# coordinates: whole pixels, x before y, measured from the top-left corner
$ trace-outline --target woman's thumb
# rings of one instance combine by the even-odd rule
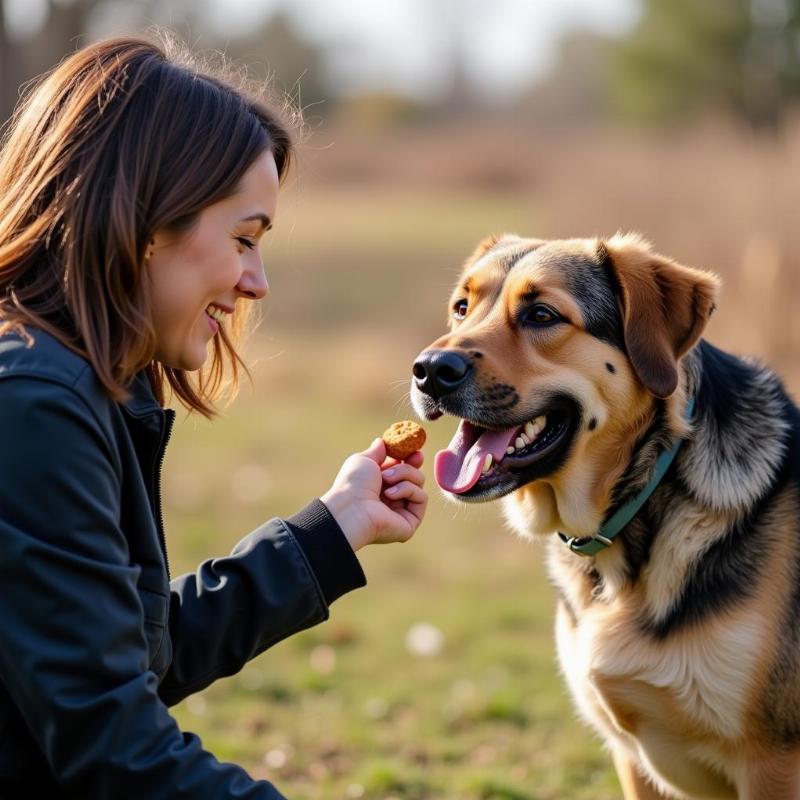
[[[376,437],[369,447],[360,454],[375,461],[379,466],[386,460],[386,445],[382,438]]]

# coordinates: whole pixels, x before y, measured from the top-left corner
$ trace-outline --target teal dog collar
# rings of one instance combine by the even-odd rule
[[[615,538],[633,518],[656,489],[674,459],[684,440],[678,437],[674,441],[671,447],[660,454],[657,460],[654,472],[651,478],[638,494],[615,512],[606,522],[601,525],[599,531],[590,537],[571,537],[561,532],[557,534],[572,552],[585,556],[593,556],[611,546]],[[691,421],[694,410],[695,402],[693,397],[687,405],[686,418]]]

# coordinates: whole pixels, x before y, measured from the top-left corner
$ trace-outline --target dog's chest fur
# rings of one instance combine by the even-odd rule
[[[550,543],[548,567],[560,599],[556,629],[560,665],[579,711],[615,750],[627,753],[668,797],[737,797],[747,748],[794,745],[800,725],[800,682],[797,677],[795,605],[799,573],[797,540],[800,500],[794,456],[788,459],[786,406],[774,382],[753,372],[745,403],[720,416],[712,393],[699,391],[705,412],[676,461],[676,468],[648,502],[647,512],[628,527],[622,540],[590,562],[570,552],[555,538]]]
[[[746,609],[709,623],[701,635],[676,636],[663,641],[649,640],[642,636],[641,621],[636,611],[642,604],[634,598],[624,597],[612,602],[597,601],[581,610],[575,618],[561,605],[557,618],[556,635],[560,666],[580,713],[610,742],[614,742],[647,768],[653,778],[690,796],[737,796],[730,791],[739,771],[733,743],[743,737],[752,691],[751,680],[765,637],[763,621]]]

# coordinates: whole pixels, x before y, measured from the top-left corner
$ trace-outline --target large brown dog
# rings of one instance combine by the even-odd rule
[[[508,522],[524,536],[550,536],[548,566],[558,593],[557,644],[561,667],[580,713],[600,732],[612,753],[626,798],[733,798],[787,800],[800,797],[800,414],[772,372],[727,354],[699,339],[716,302],[718,279],[658,255],[638,236],[617,235],[607,240],[541,241],[506,235],[483,242],[468,261],[451,300],[451,330],[422,353],[415,364],[412,397],[418,414],[431,421],[446,413],[461,419],[456,436],[435,459],[436,482],[455,499],[481,502],[503,497]]]

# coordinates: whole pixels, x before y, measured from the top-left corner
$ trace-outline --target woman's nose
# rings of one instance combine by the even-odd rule
[[[237,291],[244,296],[254,300],[262,299],[267,295],[269,288],[263,264],[259,263],[258,267],[250,268],[244,271],[240,280],[236,287]]]

